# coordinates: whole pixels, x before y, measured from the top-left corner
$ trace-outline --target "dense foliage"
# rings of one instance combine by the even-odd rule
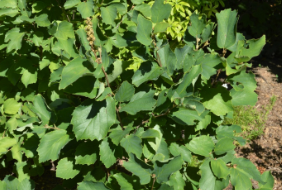
[[[273,179],[269,171],[261,174],[249,160],[235,157],[233,141],[244,144],[245,140],[237,135],[241,130],[240,126],[233,125],[227,126],[221,125],[225,117],[232,117],[233,106],[244,105],[255,105],[257,98],[254,74],[245,70],[252,65],[247,63],[253,57],[258,56],[265,44],[265,35],[258,39],[246,40],[244,36],[236,31],[238,17],[237,12],[227,9],[216,14],[217,24],[207,20],[204,14],[191,13],[184,37],[177,44],[168,36],[164,38],[160,33],[165,34],[168,26],[164,24],[171,15],[172,6],[162,0],[157,0],[149,7],[144,0],[89,0],[82,2],[78,0],[61,1],[57,0],[34,1],[16,0],[0,0],[0,7],[0,131],[1,135],[0,142],[1,167],[5,168],[14,163],[14,175],[7,175],[0,183],[0,189],[36,189],[33,176],[43,175],[46,164],[56,165],[56,177],[66,180],[58,189],[122,189],[183,189],[222,190],[231,182],[236,190],[252,189],[251,179],[258,181],[261,190],[272,189]],[[226,76],[224,83],[229,83],[232,88],[229,92],[217,78],[223,72]]]
[[[265,34],[267,38],[267,43],[264,49],[263,54],[267,56],[279,55],[280,57],[282,54],[282,50],[281,46],[282,40],[282,1],[280,0],[237,0],[233,1],[227,1],[225,6],[238,10],[240,17],[240,24],[237,30],[241,31],[250,36],[257,37],[262,36],[260,35]]]

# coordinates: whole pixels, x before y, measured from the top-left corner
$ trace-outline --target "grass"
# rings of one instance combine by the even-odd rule
[[[253,140],[257,138],[261,135],[263,134],[264,130],[268,117],[269,114],[275,104],[277,98],[276,96],[272,96],[268,105],[261,108],[263,109],[259,110],[257,109],[253,106],[238,106],[234,107],[233,119],[227,119],[222,123],[225,125],[237,125],[241,126],[242,130],[241,136],[245,138],[248,142]]]

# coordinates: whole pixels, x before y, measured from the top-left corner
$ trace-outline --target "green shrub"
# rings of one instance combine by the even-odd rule
[[[216,25],[195,13],[190,16],[190,23],[180,44],[173,44],[168,40],[158,38],[157,26],[162,29],[162,23],[169,18],[172,6],[161,0],[155,1],[152,7],[144,6],[151,14],[150,20],[145,18],[141,9],[137,11],[136,6],[145,0],[124,1],[116,0],[85,1],[75,0],[62,1],[58,0],[44,1],[2,0],[0,6],[1,23],[0,28],[0,81],[1,167],[8,167],[14,162],[14,175],[5,177],[0,183],[1,189],[34,189],[33,177],[44,174],[44,165],[56,164],[56,177],[67,181],[64,185],[66,189],[76,188],[80,190],[89,189],[207,189],[222,190],[231,182],[238,189],[251,189],[251,179],[258,181],[261,189],[271,189],[273,185],[273,178],[268,171],[262,175],[248,159],[235,157],[233,141],[245,144],[244,139],[236,136],[241,130],[240,126],[234,125],[229,126],[221,125],[226,115],[233,111],[233,106],[246,105],[254,105],[256,101],[254,74],[246,72],[246,68],[251,66],[248,61],[259,54],[265,43],[265,35],[256,40],[246,40],[242,34],[236,32],[237,12],[228,9],[216,14],[218,30],[214,31]],[[226,80],[234,88],[229,92],[216,79],[220,72],[225,72],[227,76]]]

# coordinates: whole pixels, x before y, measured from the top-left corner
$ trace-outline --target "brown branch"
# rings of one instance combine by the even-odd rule
[[[156,180],[155,174],[153,174],[152,177],[153,177],[153,181],[151,189],[152,190],[154,189],[155,180]]]

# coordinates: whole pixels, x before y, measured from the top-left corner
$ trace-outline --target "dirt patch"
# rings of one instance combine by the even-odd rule
[[[255,107],[260,110],[263,110],[263,107],[270,105],[271,97],[276,96],[276,102],[272,110],[269,114],[265,129],[263,135],[242,147],[236,148],[237,156],[240,157],[244,157],[251,160],[257,167],[261,173],[270,170],[275,179],[275,183],[274,190],[282,190],[282,84],[279,80],[279,76],[282,77],[282,67],[281,69],[282,60],[277,59],[268,61],[259,59],[254,61],[255,65],[260,65],[261,67],[257,67],[252,70],[256,75],[256,79],[258,86],[256,91],[258,95],[258,101]],[[257,189],[256,184],[253,183],[253,187]],[[268,68],[263,67],[267,63]]]

